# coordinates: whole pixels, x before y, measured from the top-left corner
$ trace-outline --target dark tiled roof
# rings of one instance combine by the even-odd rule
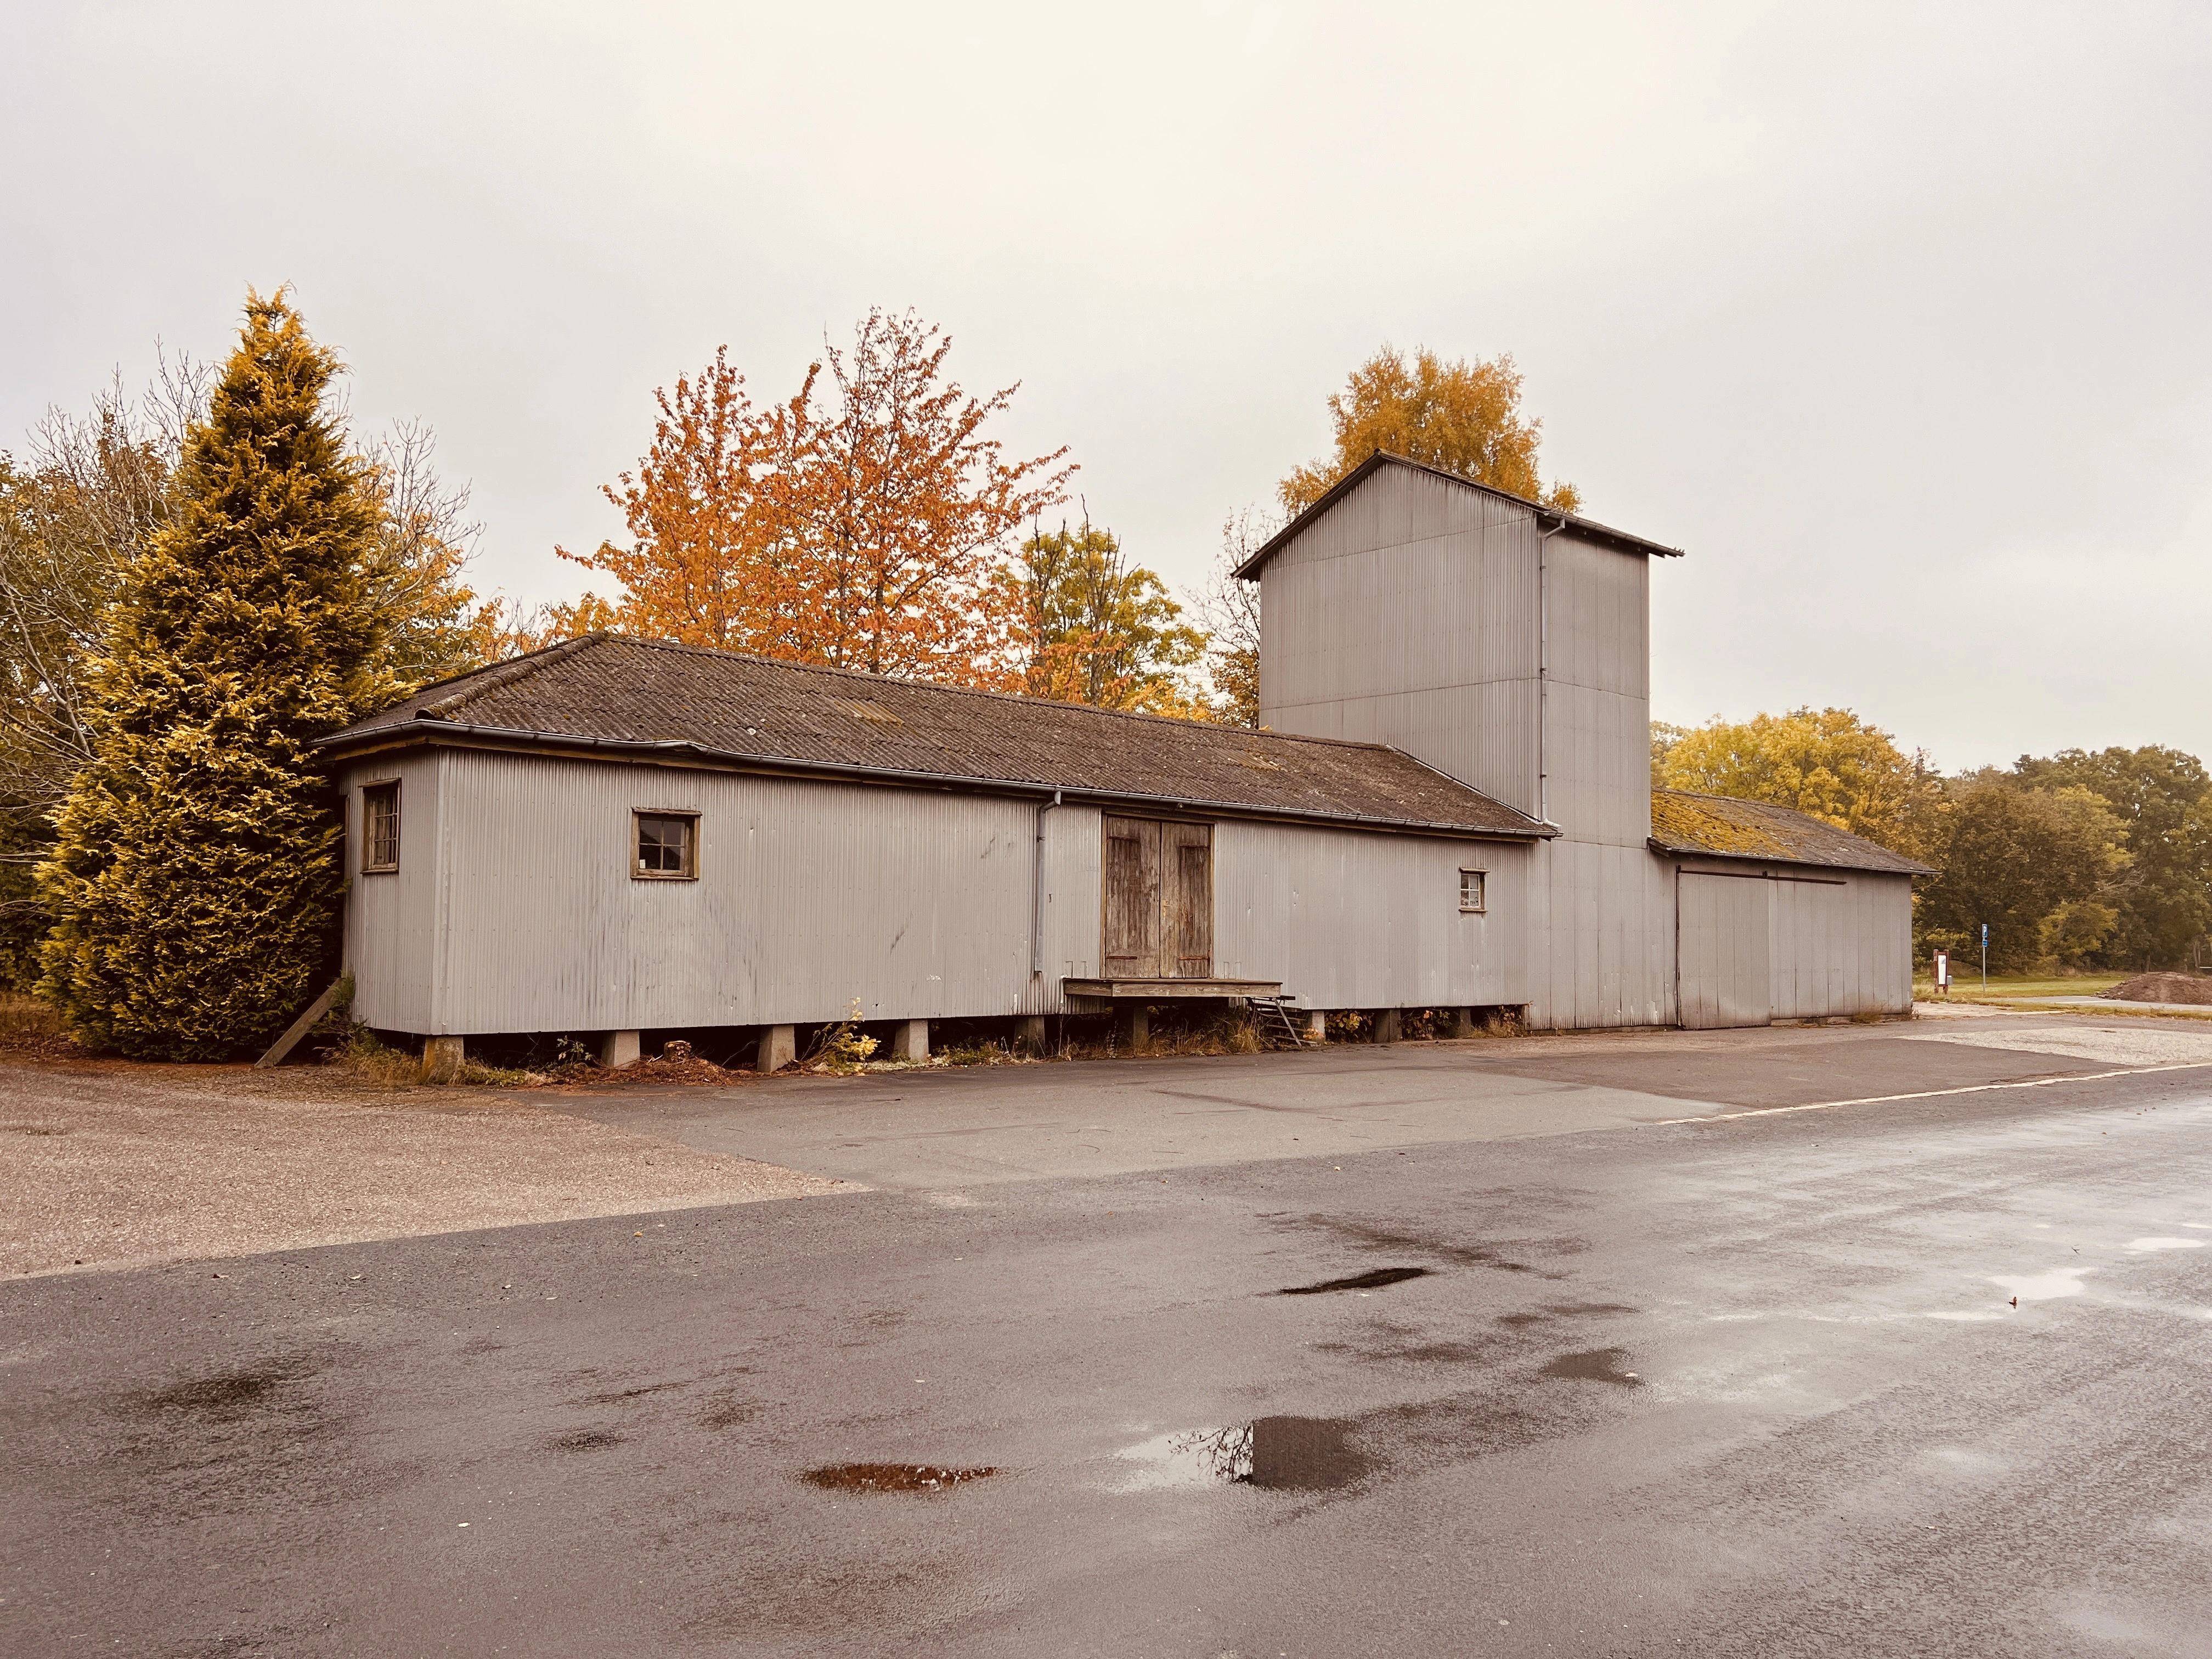
[[[684,746],[750,764],[1003,785],[1331,820],[1511,836],[1543,835],[1537,822],[1389,747],[1291,736],[872,676],[615,635],[593,635],[434,685],[326,741],[337,753],[408,732],[476,732],[487,741],[521,733],[609,744]]]
[[[1652,797],[1652,845],[1665,852],[1770,860],[1855,870],[1912,874],[1936,873],[1929,867],[1803,812],[1763,802],[1656,788]]]

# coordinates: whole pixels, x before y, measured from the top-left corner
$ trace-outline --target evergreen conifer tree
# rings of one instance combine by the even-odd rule
[[[338,361],[313,341],[282,292],[269,300],[249,293],[245,327],[203,422],[191,429],[180,465],[179,514],[131,564],[109,618],[105,653],[91,665],[97,752],[57,817],[57,851],[39,878],[57,921],[43,949],[41,991],[87,1044],[138,1057],[205,1060],[248,1054],[272,1039],[333,970],[337,906],[344,887],[343,815],[310,745],[389,699],[392,688],[380,665],[382,625],[364,590],[378,521],[362,472],[324,398]]]

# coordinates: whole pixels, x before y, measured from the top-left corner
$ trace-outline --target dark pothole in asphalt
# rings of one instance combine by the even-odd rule
[[[831,1491],[923,1493],[949,1490],[957,1486],[991,1477],[1000,1472],[994,1466],[954,1468],[912,1464],[858,1462],[820,1467],[805,1472],[800,1478],[811,1485]]]
[[[606,1431],[584,1431],[555,1437],[550,1443],[554,1449],[569,1453],[604,1449],[624,1443],[629,1437]]]
[[[1429,1275],[1435,1270],[1422,1267],[1395,1267],[1374,1269],[1365,1273],[1280,1290],[1276,1294],[1286,1296],[1314,1295],[1343,1291],[1370,1291]]]

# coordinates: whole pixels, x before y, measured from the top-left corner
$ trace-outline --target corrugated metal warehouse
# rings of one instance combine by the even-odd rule
[[[1283,997],[1299,1011],[1369,1010],[1387,1037],[1401,1009],[1455,1010],[1460,1026],[1504,1012],[1539,1029],[1630,1024],[1735,1024],[1909,1008],[1910,861],[1783,808],[1667,793],[1649,787],[1649,562],[1672,550],[1390,457],[1376,456],[1276,537],[1240,573],[1261,584],[1263,731],[1158,719],[597,635],[434,686],[329,741],[349,810],[346,951],[360,1020],[428,1038],[595,1032],[617,1063],[635,1055],[641,1031],[715,1028],[759,1033],[764,1065],[790,1058],[795,1028],[846,1018],[898,1022],[900,1052],[924,1051],[931,1020],[1005,1017],[1037,1042],[1048,1015],[1114,1008],[1133,1021],[1170,1000]]]

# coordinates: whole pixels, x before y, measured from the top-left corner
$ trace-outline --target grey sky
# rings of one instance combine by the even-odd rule
[[[2075,744],[2164,742],[2212,754],[2205,645],[2212,612],[2212,331],[2207,288],[2212,11],[2184,6],[1117,6],[1055,17],[1039,7],[43,5],[9,0],[0,10],[0,137],[9,158],[0,279],[0,446],[54,401],[76,407],[114,366],[143,376],[156,336],[204,356],[225,350],[246,284],[292,283],[311,326],[347,356],[360,424],[418,415],[438,428],[441,470],[475,486],[485,582],[534,600],[577,590],[550,546],[590,547],[621,526],[595,493],[650,437],[651,392],[727,345],[757,393],[779,394],[872,303],[916,308],[956,336],[952,370],[973,389],[1023,381],[1006,436],[1033,451],[1070,443],[1091,515],[1180,585],[1203,575],[1224,518],[1327,444],[1325,397],[1380,342],[1517,358],[1546,431],[1546,474],[1573,479],[1597,518],[1689,550],[1655,573],[1654,717],[1688,721],[1808,702],[1849,704],[1953,768]]]

